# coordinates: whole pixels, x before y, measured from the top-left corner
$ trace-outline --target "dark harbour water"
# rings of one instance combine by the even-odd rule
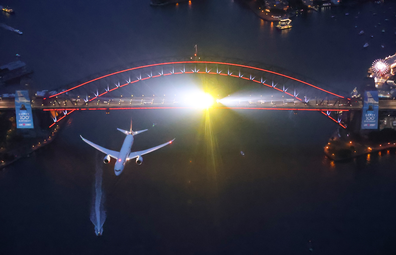
[[[0,254],[307,254],[311,247],[316,254],[396,254],[396,220],[396,151],[377,154],[342,163],[333,163],[324,156],[323,147],[337,126],[321,114],[301,112],[296,115],[289,112],[211,110],[207,112],[187,110],[140,111],[88,112],[73,113],[59,137],[50,145],[0,172]],[[0,21],[23,31],[23,36],[0,29],[0,62],[11,61],[16,52],[34,69],[35,86],[39,89],[55,88],[113,67],[140,60],[170,56],[192,54],[195,43],[204,54],[239,58],[273,64],[319,81],[335,88],[349,91],[361,84],[368,68],[373,60],[395,53],[395,4],[376,5],[370,4],[342,9],[331,9],[294,18],[292,30],[280,32],[260,20],[249,10],[237,2],[218,0],[153,9],[145,1],[77,1],[1,2],[14,8],[17,13],[13,16],[0,15]],[[140,167],[130,161],[120,178],[114,175],[113,164],[105,165],[103,177],[107,214],[103,236],[97,238],[89,218],[96,161],[96,151],[82,142],[79,135],[111,149],[119,149],[125,136],[115,128],[127,129],[132,117],[135,130],[150,128],[149,132],[137,135],[133,149],[140,150],[177,138],[172,145],[144,157],[144,163]],[[371,43],[367,49],[361,48],[365,42]],[[365,30],[364,36],[357,36],[360,30]],[[167,80],[164,85],[173,87]]]

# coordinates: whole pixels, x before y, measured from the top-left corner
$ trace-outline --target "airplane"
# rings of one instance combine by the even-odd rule
[[[131,152],[131,148],[133,144],[134,140],[134,136],[144,132],[148,130],[148,129],[137,131],[132,131],[132,121],[129,131],[117,128],[117,130],[125,134],[126,136],[120,151],[115,151],[107,149],[96,144],[84,138],[80,135],[83,141],[101,152],[106,154],[103,161],[107,165],[113,157],[116,161],[114,168],[115,175],[118,176],[121,174],[125,166],[126,162],[132,159],[136,158],[136,164],[141,165],[143,162],[143,155],[150,153],[172,143],[175,139],[172,140],[165,143],[152,148],[140,151]]]

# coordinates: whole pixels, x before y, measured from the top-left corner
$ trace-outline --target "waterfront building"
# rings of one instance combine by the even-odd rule
[[[287,11],[289,7],[289,5],[288,1],[282,0],[265,0],[265,9],[273,11],[275,10],[283,11]]]

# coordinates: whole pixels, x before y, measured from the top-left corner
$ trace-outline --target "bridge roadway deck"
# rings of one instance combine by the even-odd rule
[[[133,98],[122,98],[102,99],[96,99],[88,103],[82,102],[76,102],[72,103],[69,101],[56,102],[52,101],[49,105],[36,105],[34,108],[46,110],[52,109],[69,110],[106,110],[129,109],[161,109],[184,108],[195,108],[183,99],[176,98],[154,97],[135,97]],[[229,108],[252,109],[275,110],[296,110],[319,111],[331,111],[360,110],[362,107],[362,103],[358,101],[348,105],[346,101],[343,104],[338,101],[317,100],[309,103],[305,103],[297,100],[263,100],[255,98],[257,99],[247,100],[227,100],[223,103],[219,102],[214,104],[214,108]],[[396,108],[396,101],[395,103],[395,110]]]
[[[34,98],[31,102],[32,109],[51,110],[100,110],[145,109],[162,109],[195,108],[183,100],[177,98],[153,97],[134,97],[132,98],[104,98],[96,99],[86,103],[82,98],[72,99],[55,99],[44,102],[39,98]],[[312,100],[307,103],[296,100],[287,99],[281,100],[263,100],[258,97],[251,97],[256,99],[246,100],[226,100],[227,102],[223,104],[219,102],[214,104],[214,108],[228,108],[251,109],[274,110],[295,110],[318,111],[336,111],[361,110],[363,105],[362,99],[354,99],[350,101],[330,100]],[[382,99],[379,102],[379,110],[396,110],[396,100]],[[15,109],[14,99],[2,99],[0,102],[0,109]]]

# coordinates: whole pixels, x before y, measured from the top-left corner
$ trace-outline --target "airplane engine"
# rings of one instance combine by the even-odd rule
[[[103,162],[104,164],[108,164],[109,163],[111,159],[110,160],[110,155],[106,155],[104,158]]]
[[[143,157],[142,156],[138,156],[136,159],[136,163],[137,165],[141,165],[143,162]]]

